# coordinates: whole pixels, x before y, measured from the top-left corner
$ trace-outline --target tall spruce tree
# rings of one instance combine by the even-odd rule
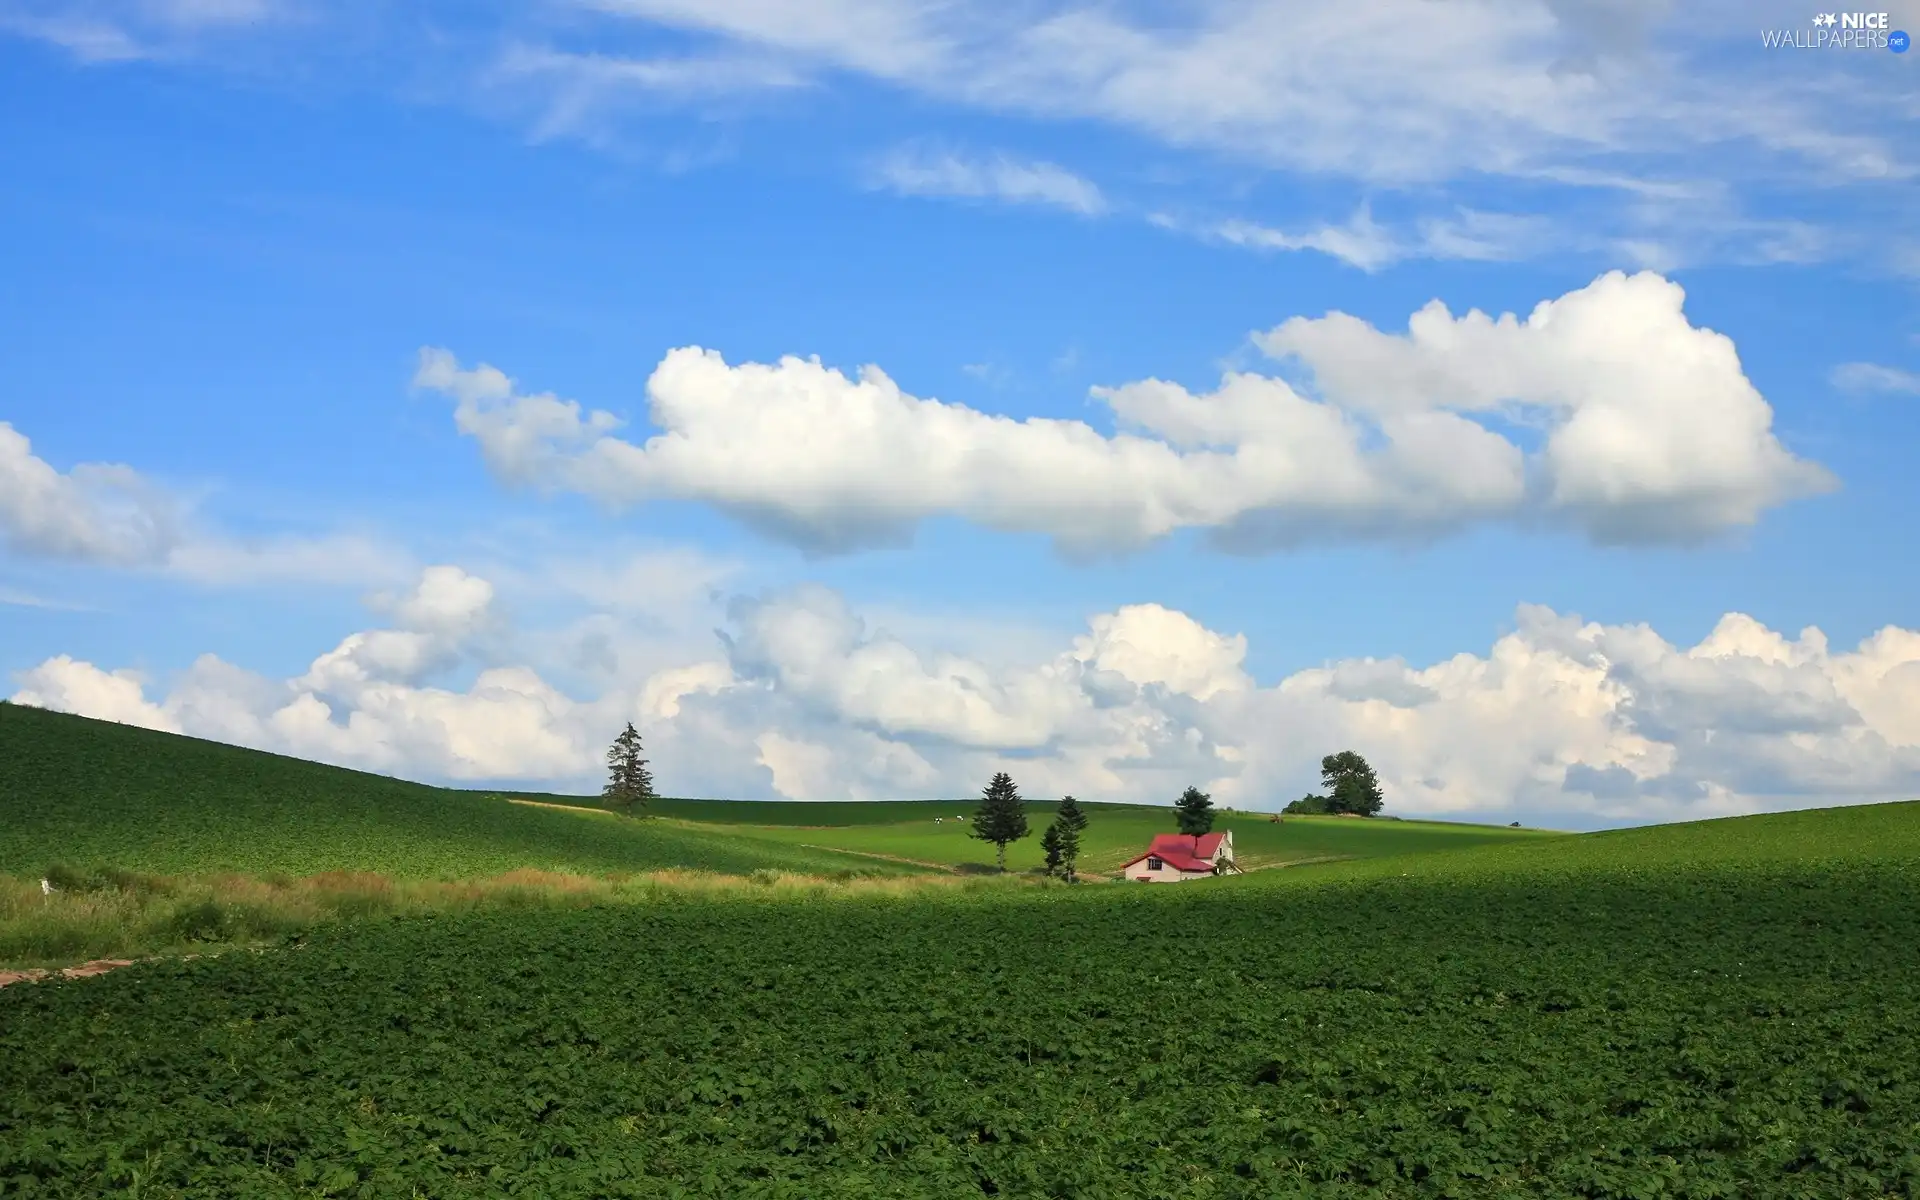
[[[652,776],[647,766],[648,760],[642,757],[641,737],[630,721],[621,734],[616,737],[607,754],[609,780],[602,793],[609,806],[631,817],[636,805],[643,808],[650,799],[655,798]]]
[[[1327,792],[1328,811],[1370,817],[1378,815],[1384,805],[1383,795],[1373,769],[1362,756],[1351,750],[1324,757],[1322,762],[1323,785]]]
[[[1215,814],[1209,794],[1200,791],[1197,787],[1189,786],[1175,803],[1177,821],[1179,830],[1182,834],[1195,835],[1204,834],[1210,831]]]
[[[1007,844],[1028,836],[1029,831],[1023,800],[1010,776],[1004,771],[995,774],[987,787],[983,790],[981,804],[972,818],[971,837],[995,844],[997,865],[1004,873]]]
[[[1058,828],[1064,877],[1069,883],[1077,882],[1076,866],[1080,843],[1080,834],[1086,828],[1088,821],[1084,811],[1079,808],[1076,798],[1066,794],[1058,804],[1052,828]]]

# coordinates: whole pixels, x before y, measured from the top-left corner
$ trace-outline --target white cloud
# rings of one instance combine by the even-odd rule
[[[14,552],[128,565],[150,563],[162,559],[178,538],[178,506],[125,464],[80,463],[64,474],[33,454],[30,441],[6,422],[0,422],[0,543]]]
[[[423,350],[415,384],[453,396],[457,428],[475,439],[491,468],[507,482],[576,491],[617,505],[661,497],[705,500],[772,534],[821,551],[906,542],[922,519],[950,513],[995,529],[1046,533],[1071,553],[1137,546],[1181,529],[1206,529],[1235,550],[1263,550],[1313,539],[1432,536],[1495,520],[1569,523],[1602,542],[1690,539],[1752,524],[1766,508],[1834,486],[1824,469],[1791,455],[1771,432],[1772,409],[1744,375],[1731,340],[1687,321],[1680,287],[1656,275],[1611,274],[1520,316],[1452,315],[1437,300],[1412,316],[1407,334],[1386,333],[1344,313],[1290,320],[1255,339],[1264,351],[1307,368],[1321,395],[1308,396],[1280,377],[1232,372],[1207,395],[1154,379],[1094,390],[1122,430],[1110,436],[1081,421],[1007,418],[906,393],[876,366],[849,377],[812,359],[736,365],[694,346],[670,352],[647,382],[655,436],[640,444],[615,437],[620,419],[547,394],[524,395],[495,367],[461,368],[447,350]],[[1543,432],[1531,451],[1481,423],[1487,417],[1526,421]]]
[[[1535,463],[1550,509],[1573,514],[1598,538],[1627,541],[1655,535],[1655,527],[1683,537],[1749,524],[1770,504],[1830,489],[1832,481],[1822,468],[1794,457],[1774,438],[1771,409],[1744,374],[1731,339],[1686,321],[1682,288],[1656,275],[1611,273],[1582,290],[1538,306],[1523,322],[1510,314],[1496,320],[1476,311],[1456,319],[1437,301],[1413,315],[1407,336],[1387,335],[1349,317],[1288,321],[1257,340],[1269,352],[1302,360],[1331,400],[1388,419],[1440,408],[1493,413],[1515,403],[1549,414],[1551,425]]]
[[[159,706],[145,700],[141,674],[127,670],[108,672],[61,654],[48,659],[18,676],[19,689],[10,698],[15,703],[72,712],[100,719],[170,732],[182,732],[179,724]]]
[[[1054,207],[1090,217],[1106,210],[1106,201],[1097,185],[1055,164],[1042,161],[1024,161],[1001,155],[988,158],[969,158],[957,154],[910,147],[898,149],[874,166],[871,179],[876,185],[906,195],[997,200],[1006,203]]]
[[[287,536],[243,540],[194,524],[188,504],[125,464],[80,463],[63,473],[33,453],[30,441],[8,423],[0,422],[0,547],[23,557],[45,557],[163,573],[202,584],[232,586],[269,583],[386,584],[411,572],[409,556],[382,541],[360,535]]]
[[[492,622],[493,587],[490,581],[472,576],[457,567],[443,565],[426,567],[412,591],[396,599],[376,598],[378,605],[392,611],[397,628],[352,633],[333,650],[321,655],[293,686],[300,691],[358,701],[366,693],[384,694],[389,683],[411,684],[455,664],[471,639],[485,631]]]
[[[1378,768],[1395,813],[1522,813],[1620,821],[1707,816],[1824,803],[1909,798],[1920,788],[1920,632],[1890,627],[1841,652],[1815,628],[1790,639],[1739,613],[1728,614],[1699,645],[1678,648],[1644,625],[1599,625],[1530,605],[1491,647],[1422,666],[1372,657],[1334,662],[1261,686],[1244,671],[1247,643],[1157,604],[1132,605],[1090,617],[1084,632],[1033,660],[1001,664],[911,646],[869,625],[831,590],[806,587],[738,602],[719,657],[684,648],[678,662],[626,671],[590,701],[567,696],[529,665],[492,664],[462,691],[424,683],[410,653],[372,653],[389,629],[353,634],[300,679],[273,682],[208,655],[153,699],[137,676],[58,656],[23,674],[15,700],[412,776],[592,787],[610,731],[636,720],[664,789],[673,794],[824,798],[970,795],[993,770],[1010,769],[1028,794],[1165,802],[1191,782],[1238,806],[1276,808],[1314,784],[1321,754],[1356,748]],[[437,621],[449,611],[426,596],[480,593],[477,579],[448,570],[412,595]],[[323,694],[315,680],[345,658],[361,669],[354,687]],[[462,623],[488,609],[458,603]]]
[[[1868,362],[1849,362],[1835,367],[1830,376],[1831,385],[1841,390],[1853,392],[1874,392],[1920,394],[1920,373]]]

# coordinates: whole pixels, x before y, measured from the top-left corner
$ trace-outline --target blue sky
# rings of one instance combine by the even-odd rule
[[[1380,767],[1391,811],[1588,826],[1916,795],[1920,786],[1920,590],[1910,545],[1920,413],[1919,61],[1881,49],[1762,50],[1761,28],[1813,28],[1798,8],[1646,0],[1119,7],[561,0],[517,9],[217,0],[0,4],[0,647],[14,699],[428,779],[590,788],[603,745],[626,719],[642,726],[664,788],[682,794],[826,798],[968,794],[1004,766],[1033,794],[1157,800],[1196,782],[1243,807],[1278,807],[1314,785],[1320,755],[1353,747]]]

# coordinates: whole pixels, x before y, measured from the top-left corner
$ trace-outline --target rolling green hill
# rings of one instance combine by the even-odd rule
[[[1868,865],[1893,870],[1920,868],[1920,800],[1814,809],[1638,827],[1525,841],[1487,842],[1446,856],[1414,852],[1327,864],[1313,872],[1268,873],[1233,886],[1285,886],[1307,881],[1334,882],[1404,876],[1439,883],[1457,883],[1610,878],[1629,883],[1635,878],[1741,874],[1854,869]]]
[[[1530,844],[1567,837],[1563,834],[1500,827],[1418,821],[1383,821],[1330,817],[1290,817],[1276,824],[1262,815],[1221,814],[1213,828],[1233,831],[1237,860],[1245,870],[1358,858],[1448,853],[1484,845]],[[951,819],[970,810],[964,801],[924,806],[946,818],[936,825],[930,813],[909,821],[852,824],[834,828],[799,828],[787,826],[739,826],[745,836],[792,845],[819,847],[967,868],[983,868],[995,862],[993,846],[970,838],[968,823]],[[1089,824],[1082,837],[1081,869],[1090,874],[1110,872],[1145,849],[1153,835],[1177,831],[1170,807],[1088,806]],[[1030,836],[1009,846],[1007,861],[1010,871],[1038,868],[1044,859],[1039,837],[1051,816],[1052,804],[1029,805]]]
[[[629,822],[611,818],[592,797],[444,789],[196,739],[21,706],[0,704],[0,874],[37,875],[56,863],[170,874],[224,872],[303,874],[340,870],[376,871],[398,878],[458,878],[529,868],[586,873],[627,872],[676,867],[734,873],[773,869],[810,873],[984,869],[995,860],[992,847],[967,836],[973,799],[876,802],[771,802],[661,798],[648,810],[662,820]],[[1281,824],[1242,814],[1221,816],[1218,827],[1234,830],[1240,862],[1249,869],[1317,861],[1415,854],[1558,837],[1536,831],[1432,822],[1289,818]],[[1087,872],[1111,871],[1173,825],[1170,807],[1090,803],[1082,863]],[[1054,806],[1040,801],[1029,805],[1031,836],[1009,848],[1008,866],[1020,872],[1041,864],[1039,837]]]
[[[398,878],[472,878],[524,868],[583,873],[635,872],[678,867],[740,874],[767,869],[817,873],[909,870],[886,862],[662,822],[636,822],[504,802],[489,794],[432,787],[231,746],[17,705],[0,704],[0,873],[37,876],[54,864],[105,865],[156,874],[378,872]]]

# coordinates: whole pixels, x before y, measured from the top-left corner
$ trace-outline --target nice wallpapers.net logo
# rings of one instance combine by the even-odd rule
[[[1882,12],[1822,12],[1814,15],[1806,27],[1794,29],[1770,29],[1762,31],[1763,44],[1766,48],[1833,50],[1862,49],[1880,49],[1898,53],[1905,53],[1911,44],[1908,32],[1889,28],[1889,14]]]

